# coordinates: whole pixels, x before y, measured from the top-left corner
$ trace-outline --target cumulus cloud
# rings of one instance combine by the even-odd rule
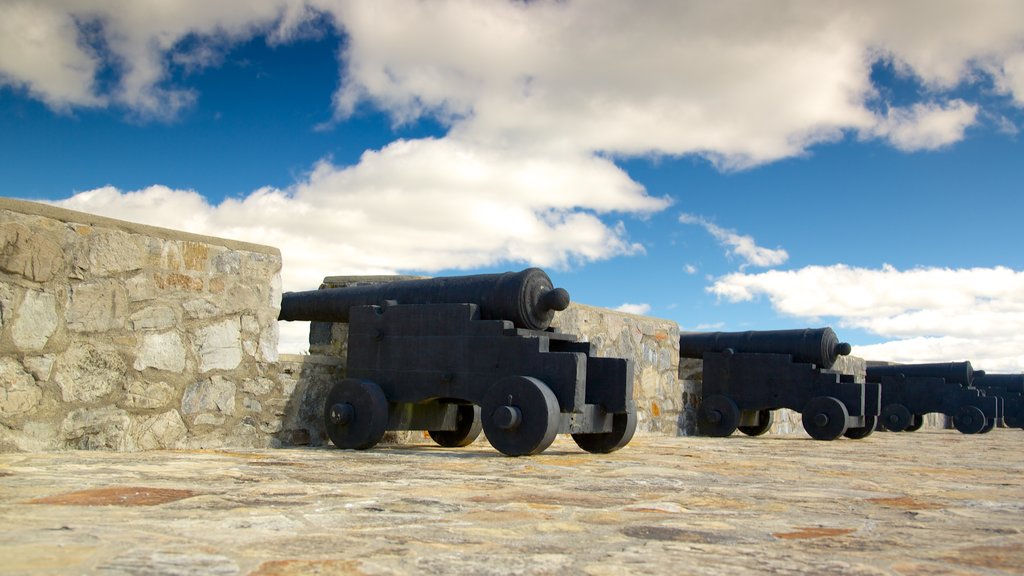
[[[624,303],[614,309],[615,310],[621,312],[638,315],[645,315],[650,312],[651,306],[646,303]]]
[[[557,268],[642,251],[642,246],[630,241],[624,226],[612,218],[616,214],[641,216],[665,208],[667,200],[646,195],[644,189],[608,160],[582,154],[540,158],[504,151],[469,148],[447,139],[398,141],[378,151],[367,151],[357,166],[341,167],[321,161],[304,179],[287,189],[262,188],[242,198],[211,205],[197,193],[156,186],[137,191],[121,191],[111,187],[82,192],[56,204],[73,209],[187,231],[272,245],[281,248],[284,264],[282,275],[284,290],[315,289],[324,276],[338,274],[378,274],[472,268],[507,263]]]
[[[873,137],[883,138],[896,148],[908,152],[937,149],[962,140],[966,128],[974,124],[978,111],[977,106],[968,104],[961,100],[955,100],[945,105],[931,104],[915,104],[908,108],[890,108],[884,118],[871,128],[870,133]]]
[[[788,253],[783,249],[769,249],[757,245],[753,237],[740,234],[733,230],[722,228],[702,217],[690,214],[684,213],[679,216],[679,221],[684,224],[694,224],[703,227],[725,247],[729,256],[738,256],[744,260],[741,269],[748,266],[769,267],[784,263],[788,258]],[[686,271],[691,274],[695,273],[696,269],[688,265]]]
[[[816,321],[835,317],[841,327],[859,328],[893,340],[879,345],[860,347],[854,352],[872,359],[898,361],[933,361],[972,360],[983,369],[1024,371],[1024,337],[1019,330],[1024,321],[1024,272],[1003,267],[955,269],[941,268],[921,268],[899,270],[891,266],[875,269],[834,265],[830,266],[812,266],[790,271],[773,270],[757,274],[729,274],[716,280],[707,290],[730,302],[750,301],[763,296],[768,298],[774,309],[785,315]]]
[[[1024,100],[1024,4],[1015,0],[869,1],[854,3],[822,0],[744,1],[727,3],[653,2],[640,7],[611,0],[584,2],[529,2],[454,0],[433,2],[314,0],[256,0],[239,5],[198,0],[118,2],[114,0],[0,0],[0,83],[20,87],[54,107],[119,105],[141,115],[172,117],[197,97],[191,88],[172,83],[171,66],[215,65],[217,48],[260,35],[279,43],[312,26],[331,26],[344,36],[334,108],[341,119],[367,104],[389,112],[397,124],[425,116],[441,118],[461,140],[520,148],[620,154],[702,155],[725,169],[742,168],[804,153],[810,146],[852,133],[886,140],[906,149],[930,148],[958,140],[975,117],[975,105],[958,101],[875,111],[877,93],[869,78],[872,64],[882,58],[938,93],[987,77],[1019,103]],[[103,71],[112,74],[113,82],[97,82]]]

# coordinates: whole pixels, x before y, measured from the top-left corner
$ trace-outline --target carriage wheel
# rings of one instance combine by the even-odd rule
[[[901,432],[907,429],[912,423],[912,416],[908,408],[901,404],[889,404],[882,409],[881,416],[881,421],[884,428],[893,432]]]
[[[580,448],[591,453],[609,453],[619,449],[628,444],[635,432],[637,423],[637,417],[635,408],[631,408],[625,413],[617,413],[613,415],[613,427],[612,432],[591,434],[573,434],[572,438]]]
[[[977,406],[962,406],[953,417],[953,423],[955,428],[963,434],[976,434],[982,432],[987,423],[984,413]]]
[[[481,409],[473,404],[457,405],[456,422],[456,429],[448,431],[434,430],[428,431],[429,436],[439,445],[445,447],[462,447],[467,446],[476,440],[482,429]]]
[[[802,414],[803,427],[811,437],[817,440],[833,440],[843,435],[847,430],[849,413],[845,405],[836,398],[827,396],[814,397],[807,405]]]
[[[765,434],[771,427],[773,423],[773,411],[769,409],[758,410],[758,424],[749,426],[738,426],[739,431],[748,436],[759,436]]]
[[[878,423],[879,417],[877,416],[865,416],[865,427],[849,428],[843,435],[848,438],[857,440],[865,438],[873,433]]]
[[[380,387],[372,382],[353,379],[344,379],[333,386],[328,393],[325,405],[324,425],[330,439],[337,448],[362,450],[370,448],[378,443],[385,433],[388,420],[388,403],[384,394]]]
[[[719,395],[711,395],[702,400],[698,413],[698,429],[703,434],[715,437],[729,437],[737,429],[740,418],[740,412],[733,400],[725,396]]]
[[[522,376],[510,376],[500,380],[488,390],[481,405],[483,429],[490,444],[499,451],[509,456],[533,455],[542,452],[553,442],[560,426],[560,413],[558,401],[548,387],[538,379]]]
[[[918,430],[922,428],[924,424],[924,415],[919,414],[912,415],[910,424],[904,430],[908,432],[913,432]]]

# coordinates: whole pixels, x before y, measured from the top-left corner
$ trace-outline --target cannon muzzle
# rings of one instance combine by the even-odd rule
[[[1000,390],[1010,394],[1024,395],[1024,374],[1008,374],[986,373],[983,371],[974,371],[974,377],[973,384],[976,388],[990,390]]]
[[[390,282],[391,283],[284,293],[278,320],[296,321],[349,322],[349,309],[355,306],[380,305],[390,301],[406,304],[474,303],[479,306],[481,319],[498,319],[511,321],[519,328],[544,330],[549,327],[555,311],[565,310],[570,302],[569,292],[561,288],[554,288],[548,275],[542,269],[531,268],[518,272],[513,272]]]
[[[832,328],[765,331],[695,333],[685,333],[680,336],[680,356],[688,358],[703,358],[704,352],[722,352],[728,349],[741,353],[765,353],[790,354],[795,362],[810,363],[826,369],[831,367],[840,355],[848,355],[851,351],[851,346],[847,343],[841,343]]]
[[[920,377],[942,378],[947,382],[959,383],[964,386],[971,386],[975,375],[985,374],[981,371],[974,371],[969,360],[964,362],[907,364],[899,364],[867,367],[866,378],[867,382],[878,383],[885,377],[905,377],[909,378]]]

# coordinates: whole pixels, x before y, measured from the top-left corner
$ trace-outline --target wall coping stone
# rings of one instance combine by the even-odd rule
[[[68,209],[45,203],[4,197],[0,197],[0,209],[67,222],[112,228],[126,232],[175,240],[182,240],[220,246],[233,250],[261,253],[281,257],[280,248],[265,245],[198,234],[172,229],[126,221]]]

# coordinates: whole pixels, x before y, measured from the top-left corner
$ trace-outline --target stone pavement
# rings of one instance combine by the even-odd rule
[[[874,435],[861,441],[816,442],[803,435],[719,439],[643,436],[613,455],[581,453],[569,439],[561,438],[543,455],[527,458],[504,458],[482,441],[464,449],[444,449],[427,445],[380,447],[363,453],[324,448],[239,451],[0,453],[0,574],[592,574],[1019,574],[1024,572],[1024,431],[999,429],[985,436],[964,436],[949,430]]]

